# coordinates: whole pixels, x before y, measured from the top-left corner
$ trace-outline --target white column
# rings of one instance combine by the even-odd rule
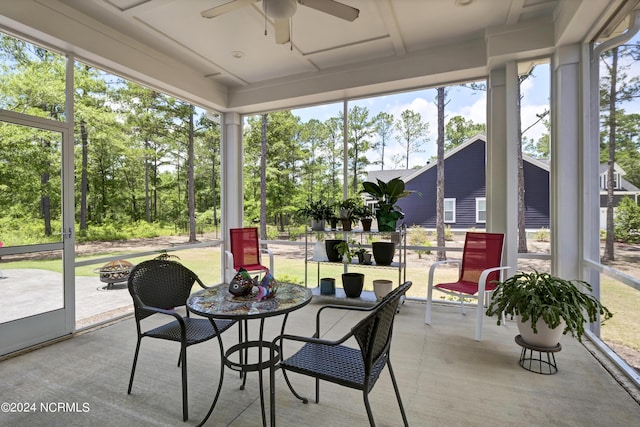
[[[242,227],[243,223],[243,151],[242,128],[242,116],[237,113],[222,113],[221,126],[221,234],[224,244],[221,248],[221,264],[223,280],[228,283],[231,279],[225,268],[226,259],[225,252],[230,250],[229,232],[230,228]]]
[[[517,267],[517,215],[518,211],[517,194],[517,137],[517,87],[518,83],[517,66],[516,62],[510,62],[502,66],[494,69],[489,73],[487,96],[487,145],[486,184],[487,232],[505,233],[503,257],[503,264],[511,267],[513,273]]]
[[[583,131],[581,85],[581,51],[579,45],[562,46],[556,50],[552,63],[551,128],[551,171],[550,175],[551,195],[551,203],[550,207],[552,274],[568,279],[576,279],[581,277],[580,263],[581,259],[581,231],[584,226],[582,201],[599,195],[581,193],[591,190],[584,187],[584,181],[581,176],[583,153],[582,147]]]

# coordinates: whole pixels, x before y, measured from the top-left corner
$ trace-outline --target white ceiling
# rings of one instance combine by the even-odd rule
[[[261,0],[213,19],[202,18],[201,12],[231,0],[2,0],[0,26],[17,34],[27,34],[55,47],[73,52],[82,59],[207,107],[224,111],[253,112],[329,101],[482,77],[497,63],[512,58],[520,59],[548,55],[556,45],[581,41],[603,17],[607,9],[611,10],[622,0],[473,0],[466,6],[455,0],[340,0],[361,11],[357,20],[349,22],[301,5],[292,19],[292,44],[276,45],[270,18],[265,23]]]

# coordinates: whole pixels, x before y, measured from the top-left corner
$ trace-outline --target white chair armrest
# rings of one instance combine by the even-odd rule
[[[224,282],[226,283],[230,283],[230,282],[236,273],[236,272],[233,266],[234,265],[234,261],[233,254],[229,251],[225,250],[225,275]]]
[[[502,267],[497,267],[483,270],[480,276],[478,283],[478,300],[477,304],[476,321],[476,326],[475,341],[481,341],[482,331],[482,322],[484,315],[484,298],[486,286],[486,282],[489,274],[496,271],[501,271],[500,278],[502,280],[502,271],[506,270],[510,268],[510,266],[500,266]]]
[[[437,261],[430,266],[428,279],[429,281],[429,287],[433,286],[433,280],[435,269],[439,266],[446,264],[458,264],[459,269],[461,266],[461,260],[455,259],[451,259],[447,260]]]
[[[269,269],[272,275],[274,274],[274,260],[273,253],[270,249],[266,248],[262,248],[261,251],[261,253],[266,254],[269,256]]]

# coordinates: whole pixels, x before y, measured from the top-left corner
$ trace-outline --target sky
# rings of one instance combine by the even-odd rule
[[[429,123],[429,132],[428,141],[422,146],[423,152],[410,155],[409,167],[424,166],[430,158],[436,155],[437,127],[436,89],[421,90],[377,97],[349,101],[348,108],[358,105],[367,107],[370,119],[382,111],[390,112],[397,120],[403,111],[408,109],[420,113],[423,122]],[[549,84],[549,63],[535,66],[533,77],[524,81],[522,88],[522,127],[524,130],[539,119],[535,116],[549,108],[550,89]],[[452,117],[459,115],[476,123],[486,123],[486,92],[473,90],[459,86],[451,86],[448,92],[448,103],[445,108],[445,123]],[[341,102],[314,107],[292,110],[293,115],[299,116],[304,123],[313,118],[322,121],[338,116],[343,109],[343,104]],[[392,156],[404,151],[393,136],[392,140],[385,150],[385,169],[393,169]],[[546,131],[545,127],[540,123],[525,133],[526,137],[536,140]],[[369,161],[379,161],[379,153],[370,153]],[[378,165],[371,165],[368,170],[380,169]],[[395,168],[404,168],[404,164]]]

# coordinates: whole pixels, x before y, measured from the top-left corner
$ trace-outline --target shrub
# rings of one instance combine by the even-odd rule
[[[620,202],[617,208],[614,217],[614,235],[617,240],[627,243],[636,243],[640,242],[640,208],[630,197],[624,197]]]
[[[412,225],[409,230],[407,237],[409,245],[412,246],[431,246],[432,244],[429,238],[429,233],[423,227],[416,225]],[[431,250],[415,250],[421,260],[423,254],[431,254]]]
[[[548,242],[550,239],[550,231],[544,227],[541,228],[541,229],[535,232],[534,236],[534,240],[538,242]]]

